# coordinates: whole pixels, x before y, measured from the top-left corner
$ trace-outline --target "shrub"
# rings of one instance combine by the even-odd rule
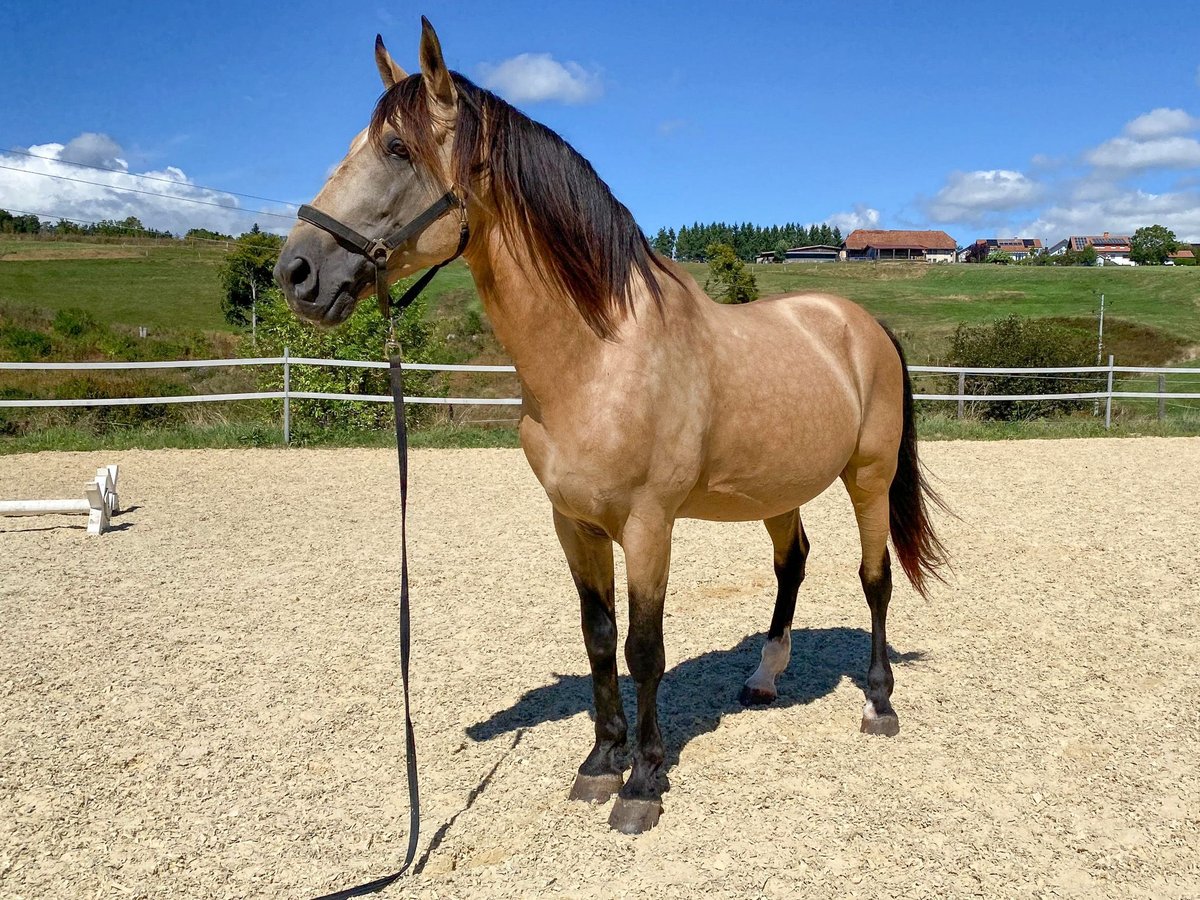
[[[49,355],[52,348],[52,343],[49,337],[38,331],[26,328],[14,324],[0,325],[0,341],[10,352],[16,361],[29,362]]]
[[[706,281],[704,288],[712,297],[720,302],[729,304],[750,302],[757,299],[759,294],[755,277],[745,269],[745,264],[737,255],[733,247],[726,244],[710,244],[706,249],[706,254],[709,261],[709,277]]]
[[[350,360],[383,360],[388,327],[375,302],[364,300],[345,323],[335,330],[319,329],[300,320],[289,308],[277,288],[259,294],[258,355],[281,355],[286,346],[292,356]],[[388,429],[394,421],[390,404],[376,402],[292,400],[291,413],[298,433],[310,428]],[[387,369],[292,365],[290,390],[315,392],[386,395],[390,392]],[[432,328],[425,319],[426,302],[419,296],[399,318],[397,334],[407,362],[435,363],[444,361],[433,339]],[[407,370],[404,377],[405,396],[446,396],[443,373]],[[406,406],[406,418],[410,427],[427,423],[434,417],[435,407],[423,404]],[[282,390],[282,369],[274,366],[262,369],[261,382],[264,390]],[[405,280],[392,288],[393,297],[399,296],[410,282]]]
[[[85,310],[78,308],[65,308],[59,310],[54,316],[51,327],[61,335],[74,338],[79,337],[96,327],[97,323],[93,316]]]
[[[1091,364],[1094,351],[1089,339],[1062,326],[1012,315],[994,323],[971,326],[961,322],[954,332],[946,364],[952,366],[987,368],[1047,367],[1085,366]],[[1060,376],[992,375],[968,375],[965,380],[966,393],[978,395],[1043,394],[1088,392],[1102,389],[1099,377],[1065,374]],[[993,420],[1027,419],[1064,414],[1084,407],[1088,401],[1070,400],[984,402],[975,404],[984,419]]]

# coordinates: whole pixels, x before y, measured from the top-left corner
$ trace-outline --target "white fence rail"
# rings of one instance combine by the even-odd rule
[[[1078,367],[1008,368],[928,366],[909,366],[912,375],[957,375],[957,393],[914,393],[914,400],[957,402],[960,418],[967,403],[1054,400],[1092,400],[1105,402],[1106,428],[1111,424],[1112,400],[1158,400],[1161,420],[1166,400],[1200,400],[1200,392],[1166,391],[1166,375],[1193,375],[1200,381],[1200,368],[1116,366],[1111,356],[1108,365]],[[0,371],[70,371],[158,369],[249,366],[283,366],[283,390],[156,397],[113,398],[0,399],[0,408],[79,407],[192,403],[283,399],[283,428],[285,442],[290,437],[290,399],[327,400],[390,403],[391,396],[291,390],[289,383],[292,365],[386,369],[387,362],[291,357],[285,348],[284,356],[275,357],[139,362],[0,362]],[[976,375],[1045,377],[1066,376],[1106,376],[1106,390],[1043,394],[967,394],[966,377]],[[521,404],[521,398],[413,397],[405,397],[408,403],[453,406],[513,406]],[[513,365],[448,365],[403,363],[405,370],[450,372],[515,373]],[[1114,375],[1158,375],[1158,391],[1114,390]]]

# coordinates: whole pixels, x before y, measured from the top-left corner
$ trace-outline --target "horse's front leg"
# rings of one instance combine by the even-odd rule
[[[626,661],[637,688],[637,739],[630,776],[620,793],[608,820],[613,828],[627,834],[641,833],[655,826],[662,811],[661,795],[670,787],[663,768],[665,755],[657,715],[657,692],[665,667],[663,635],[663,612],[670,558],[672,522],[649,522],[631,517],[621,535],[626,559],[629,589],[629,631],[625,646]]]
[[[570,794],[571,799],[605,803],[623,785],[621,751],[626,741],[627,724],[618,688],[616,665],[617,628],[615,619],[612,539],[588,525],[568,518],[555,511],[554,516],[555,527],[566,556],[580,599],[582,631],[591,669],[595,709],[595,741],[592,751],[581,765]]]

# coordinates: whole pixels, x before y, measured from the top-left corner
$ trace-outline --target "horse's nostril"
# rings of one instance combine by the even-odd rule
[[[287,279],[292,285],[297,286],[301,285],[308,280],[311,273],[310,265],[306,259],[298,256],[292,260],[287,267],[286,272]]]

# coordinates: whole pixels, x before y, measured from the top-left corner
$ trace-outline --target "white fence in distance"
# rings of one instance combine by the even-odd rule
[[[928,366],[913,365],[908,368],[913,375],[931,374],[958,375],[958,393],[915,393],[914,400],[957,402],[960,417],[967,402],[1004,402],[1050,400],[1089,400],[1105,402],[1107,428],[1111,423],[1112,400],[1158,400],[1161,419],[1165,400],[1200,400],[1200,392],[1173,392],[1165,390],[1166,375],[1191,375],[1200,380],[1200,368],[1117,366],[1110,355],[1108,365],[1076,367],[1008,368]],[[391,403],[390,395],[354,394],[290,390],[291,367],[296,365],[387,369],[387,362],[292,357],[285,348],[284,355],[275,357],[129,362],[0,362],[0,371],[122,370],[250,366],[283,366],[283,390],[195,395],[119,398],[0,399],[0,408],[73,407],[190,403],[282,399],[284,442],[290,438],[290,399],[303,399]],[[965,393],[965,380],[968,375],[1054,376],[1075,375],[1106,375],[1106,390],[1067,393],[994,395]],[[412,397],[405,397],[407,403],[444,405],[507,406],[521,405],[521,398]],[[511,365],[451,365],[403,363],[404,370],[449,372],[516,373]],[[1158,375],[1158,391],[1134,391],[1114,390],[1114,375]]]

